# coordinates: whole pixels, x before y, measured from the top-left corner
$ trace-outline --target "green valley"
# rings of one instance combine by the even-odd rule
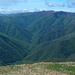
[[[40,12],[24,13],[11,14],[5,15],[0,15],[0,65],[4,65],[16,63],[20,63],[24,62],[29,61],[28,63],[30,63],[30,61],[34,62],[38,62],[42,61],[49,62],[68,61],[75,61],[75,13],[64,12],[62,11],[57,12],[53,11],[42,11]]]

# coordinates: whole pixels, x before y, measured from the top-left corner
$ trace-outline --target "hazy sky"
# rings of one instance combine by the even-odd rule
[[[0,0],[0,12],[3,13],[17,12],[21,12],[30,11],[36,11],[45,10],[49,10],[62,11],[71,11],[75,12],[75,0]]]

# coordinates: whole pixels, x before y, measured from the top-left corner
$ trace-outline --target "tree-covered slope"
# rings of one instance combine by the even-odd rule
[[[75,14],[68,13],[64,12],[53,12],[45,16],[42,16],[46,18],[43,18],[38,21],[36,22],[38,23],[33,24],[34,26],[33,27],[35,26],[36,28],[34,28],[34,29],[39,28],[40,29],[36,30],[33,32],[32,30],[33,30],[33,28],[30,29],[32,29],[31,31],[34,33],[34,35],[32,39],[33,43],[32,41],[30,48],[31,50],[35,50],[35,47],[38,46],[38,45],[48,41],[52,41],[52,40],[60,38],[66,35],[68,35],[74,32],[75,32]],[[39,26],[42,26],[40,27],[39,27]]]
[[[63,11],[58,12],[50,11],[43,11],[41,12],[25,13],[17,14],[5,15],[1,15],[0,18],[0,32],[1,32],[0,34],[2,35],[1,38],[0,37],[2,43],[0,43],[1,45],[0,49],[1,51],[5,51],[5,50],[7,51],[2,54],[4,54],[4,53],[10,56],[13,60],[17,61],[17,55],[19,59],[21,58],[27,60],[33,60],[38,61],[47,60],[55,58],[64,59],[74,59],[75,57],[75,46],[74,48],[75,42],[74,44],[75,40],[75,13],[61,12]],[[2,55],[4,56],[0,58],[3,62],[9,62],[11,61],[12,62],[11,58],[10,61],[6,60],[4,57],[5,55]],[[11,52],[15,52],[14,51],[18,54],[14,55],[14,59],[12,56],[13,56],[12,53],[8,54],[10,49],[11,49]],[[24,51],[27,51],[27,54],[29,49],[30,51],[30,53],[26,56]],[[6,37],[7,38],[11,40],[4,40],[3,37]],[[14,40],[11,39],[15,39],[19,42],[17,42]],[[20,51],[20,52],[18,51],[19,49]],[[9,58],[8,56],[7,58]],[[6,35],[8,36],[5,36]]]
[[[75,30],[75,14],[68,13],[64,12],[53,12],[49,14],[44,16],[34,24],[31,25],[33,25],[32,28],[29,29],[33,29],[30,31],[33,32],[35,36],[32,38],[32,42],[30,46],[30,50],[33,52],[27,57],[25,58],[28,60],[32,60],[37,61],[37,60],[41,61],[42,60],[46,60],[50,58],[51,58],[51,62],[52,60],[52,58],[66,59],[70,58],[71,59],[73,58],[75,61],[74,57],[75,59],[75,42],[74,44],[75,40],[74,41],[75,34],[74,36]],[[66,40],[65,41],[63,37],[64,37],[66,36]],[[58,40],[54,42],[53,42],[54,40]],[[69,38],[70,36],[72,38]],[[69,39],[67,40],[68,37]]]
[[[57,61],[65,59],[63,60],[67,60],[66,59],[70,60],[74,60],[75,62],[75,33],[72,34],[68,35],[67,35],[58,39],[52,40],[53,41],[48,41],[44,43],[40,44],[37,46],[36,46],[35,50],[37,51],[35,51],[29,55],[24,59],[28,60],[39,61],[45,61],[43,60],[50,61],[54,61],[54,59],[60,59]]]
[[[21,60],[28,55],[29,51],[29,50],[24,47],[24,45],[23,45],[19,42],[14,39],[9,38],[9,37],[2,33],[0,33],[0,60],[2,64],[5,63],[3,64],[15,62],[16,61]]]
[[[29,42],[31,38],[32,34],[28,31],[15,25],[8,21],[7,22],[1,21],[0,26],[0,32],[1,32],[8,35],[9,36],[13,37],[21,41],[25,41],[23,42],[28,41]],[[5,20],[5,19],[4,18],[4,20]]]

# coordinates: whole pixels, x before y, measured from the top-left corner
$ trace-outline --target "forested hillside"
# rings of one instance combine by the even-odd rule
[[[19,60],[21,60],[28,55],[29,51],[29,50],[25,48],[25,46],[21,44],[21,43],[14,39],[9,38],[8,36],[2,33],[0,33],[0,61],[1,65],[3,65],[7,63],[9,64]]]
[[[11,63],[22,60],[41,61],[67,61],[72,60],[70,61],[75,61],[75,13],[64,12],[62,11],[58,12],[52,11],[40,11],[42,12],[25,13],[17,14],[1,15],[0,18],[0,59],[1,63]]]

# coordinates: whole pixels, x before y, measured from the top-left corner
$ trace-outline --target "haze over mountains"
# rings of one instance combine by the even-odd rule
[[[42,12],[25,13],[16,14],[6,15],[1,15],[0,18],[0,57],[1,65],[3,64],[12,63],[18,61],[24,60],[39,61],[66,61],[68,60],[75,61],[75,13],[69,13],[61,11],[60,12],[48,11],[40,11]]]

